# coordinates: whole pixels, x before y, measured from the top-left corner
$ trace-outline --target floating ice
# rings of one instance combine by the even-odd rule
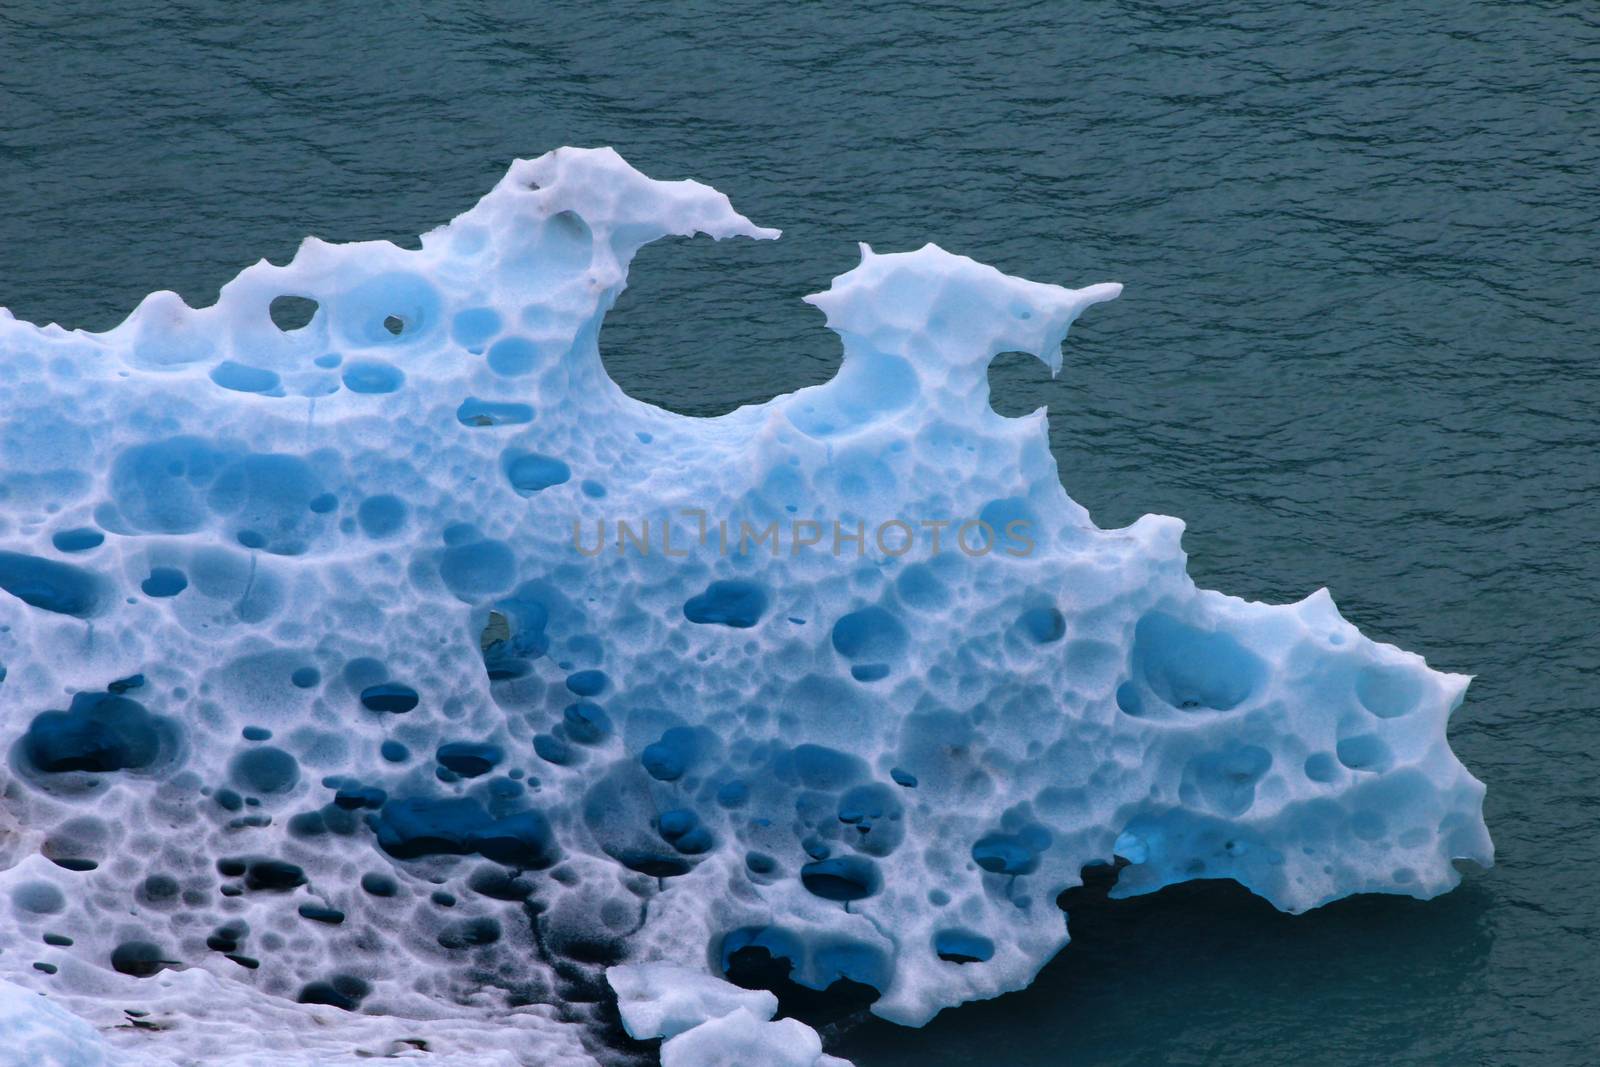
[[[1090,864],[1126,860],[1115,893],[1140,894],[1183,879],[1231,877],[1289,912],[1360,891],[1433,896],[1458,882],[1452,859],[1491,860],[1478,784],[1449,751],[1444,729],[1469,680],[1358,634],[1323,592],[1276,607],[1195,589],[1171,517],[1100,531],[1061,488],[1042,413],[1007,420],[988,405],[987,365],[999,351],[1031,351],[1056,370],[1068,324],[1117,285],[1071,290],[1019,280],[935,247],[863,259],[812,300],[845,344],[835,380],[713,419],[685,418],[630,399],[604,373],[597,338],[636,249],[664,234],[769,237],[705,185],[647,180],[610,151],[561,150],[518,164],[473,210],[423,237],[421,250],[307,241],[290,264],[247,268],[204,310],[157,292],[116,329],[96,335],[0,319],[0,733],[8,778],[0,804],[0,973],[6,1040],[38,1063],[99,1033],[114,1061],[332,1063],[428,1046],[437,1062],[576,1064],[608,1059],[605,967],[652,962],[748,982],[758,973],[867,1002],[884,1018],[917,1025],[944,1007],[1022,987],[1068,939],[1056,898]],[[727,995],[730,1005],[667,1037],[662,1055],[703,1065],[753,1048],[819,1063],[815,1035],[756,994]],[[669,990],[647,1030],[677,1029]]]
[[[792,1018],[772,1022],[779,1002],[770,992],[744,989],[701,972],[666,964],[633,964],[608,968],[607,979],[616,993],[621,1020],[628,1034],[637,1039],[665,1038],[660,1054],[663,1067],[747,1067],[756,1063],[769,1067],[850,1067],[848,1061],[823,1054],[817,1032]]]

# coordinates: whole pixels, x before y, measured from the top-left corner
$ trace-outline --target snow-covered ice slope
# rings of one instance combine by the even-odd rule
[[[0,312],[0,804],[0,978],[48,995],[99,1025],[122,1055],[264,1050],[290,1063],[300,1014],[328,1020],[317,1038],[368,1052],[410,1037],[535,1064],[606,1057],[595,1035],[606,965],[657,960],[715,975],[743,952],[786,958],[797,982],[821,989],[842,978],[879,990],[878,1014],[916,1025],[946,1006],[1022,987],[1068,938],[1056,897],[1089,864],[1125,858],[1116,893],[1141,894],[1182,879],[1231,877],[1290,912],[1360,891],[1432,896],[1456,884],[1455,857],[1490,863],[1481,787],[1449,750],[1444,729],[1469,680],[1358,634],[1324,592],[1274,607],[1197,589],[1186,573],[1179,520],[1156,516],[1104,531],[1061,488],[1042,413],[1003,419],[989,407],[986,366],[999,351],[1028,350],[1056,369],[1068,324],[1119,286],[1067,289],[1017,279],[935,247],[863,259],[812,300],[845,344],[835,380],[713,419],[685,418],[630,399],[606,376],[596,341],[635,251],[662,235],[771,238],[703,184],[648,180],[611,151],[567,149],[517,164],[481,203],[411,249],[307,240],[288,266],[250,266],[204,310],[159,292],[104,335],[28,325]]]

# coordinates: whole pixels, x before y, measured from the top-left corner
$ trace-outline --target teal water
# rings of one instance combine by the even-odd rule
[[[997,409],[1014,415],[1045,404],[1065,486],[1108,527],[1154,511],[1183,516],[1196,580],[1239,595],[1283,602],[1325,585],[1362,630],[1478,678],[1451,728],[1453,747],[1489,788],[1487,814],[1500,862],[1441,900],[1353,899],[1292,920],[1230,887],[1202,883],[1123,903],[1088,890],[1067,901],[1074,940],[1027,992],[945,1013],[920,1032],[869,1021],[829,1033],[863,1067],[952,1064],[1589,1063],[1600,1040],[1600,886],[1600,726],[1600,541],[1595,532],[1600,471],[1600,293],[1595,238],[1600,191],[1600,13],[1583,4],[998,3],[768,6],[630,2],[566,7],[401,3],[360,15],[317,4],[156,4],[133,16],[81,3],[0,6],[0,302],[24,318],[103,330],[154,289],[173,288],[197,306],[249,261],[286,260],[301,237],[410,240],[486,192],[509,160],[565,144],[612,144],[647,174],[713,183],[756,222],[786,229],[777,244],[677,242],[647,248],[601,342],[613,376],[636,397],[707,415],[830,377],[839,347],[800,297],[854,264],[857,239],[891,251],[934,241],[1026,277],[1072,285],[1117,279],[1128,290],[1075,327],[1059,381],[1034,361],[1002,356],[991,373]]]

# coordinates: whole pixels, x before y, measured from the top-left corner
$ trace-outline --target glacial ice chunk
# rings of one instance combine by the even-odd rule
[[[1012,420],[990,408],[986,367],[999,352],[1030,351],[1057,372],[1068,326],[1120,288],[1027,282],[939,248],[873,252],[810,299],[842,341],[843,364],[832,381],[710,419],[682,417],[627,397],[604,372],[598,336],[638,248],[663,235],[772,238],[704,184],[649,180],[609,150],[561,149],[514,166],[474,208],[422,237],[420,249],[306,240],[290,263],[249,266],[205,309],[160,292],[101,335],[0,320],[0,752],[0,969],[7,1024],[30,1060],[84,1034],[51,1004],[88,1020],[122,1063],[135,1043],[163,1060],[342,1064],[426,1041],[440,1062],[586,1064],[608,1020],[592,1001],[610,967],[629,1027],[662,1031],[671,1062],[827,1062],[813,1033],[722,982],[762,975],[851,998],[902,1024],[1026,985],[1069,936],[1056,900],[1088,864],[1125,860],[1114,893],[1128,896],[1192,878],[1232,878],[1288,912],[1364,891],[1431,897],[1458,883],[1454,860],[1492,861],[1479,784],[1450,751],[1445,728],[1469,681],[1358,633],[1324,592],[1274,606],[1198,589],[1186,572],[1179,520],[1154,515],[1105,531],[1063,490],[1041,411]],[[320,1035],[302,1055],[270,1037],[285,1031]],[[128,1029],[122,1009],[149,1010],[160,1025]],[[675,989],[632,967],[679,967]]]

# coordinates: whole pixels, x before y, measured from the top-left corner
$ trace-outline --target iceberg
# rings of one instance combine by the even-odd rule
[[[199,310],[162,291],[105,334],[0,320],[0,1042],[34,1062],[334,1064],[427,1049],[435,1063],[622,1063],[619,1035],[660,1040],[663,1063],[830,1063],[815,1033],[739,983],[833,992],[899,1024],[920,1025],[944,1008],[1022,988],[1069,939],[1058,897],[1095,864],[1119,864],[1118,897],[1198,878],[1232,878],[1289,913],[1359,892],[1433,897],[1458,884],[1456,861],[1492,862],[1480,784],[1450,751],[1445,726],[1470,681],[1357,632],[1323,591],[1277,606],[1198,589],[1187,574],[1180,520],[1154,515],[1105,531],[1064,491],[1041,411],[1006,419],[989,405],[987,366],[999,352],[1031,352],[1057,373],[1069,325],[1119,285],[1071,289],[1019,279],[935,246],[861,258],[811,301],[843,343],[833,380],[714,418],[689,418],[631,399],[605,373],[600,330],[642,245],[665,236],[774,239],[707,185],[647,179],[610,150],[561,149],[514,164],[490,194],[412,249],[306,240],[290,263],[249,266]]]

